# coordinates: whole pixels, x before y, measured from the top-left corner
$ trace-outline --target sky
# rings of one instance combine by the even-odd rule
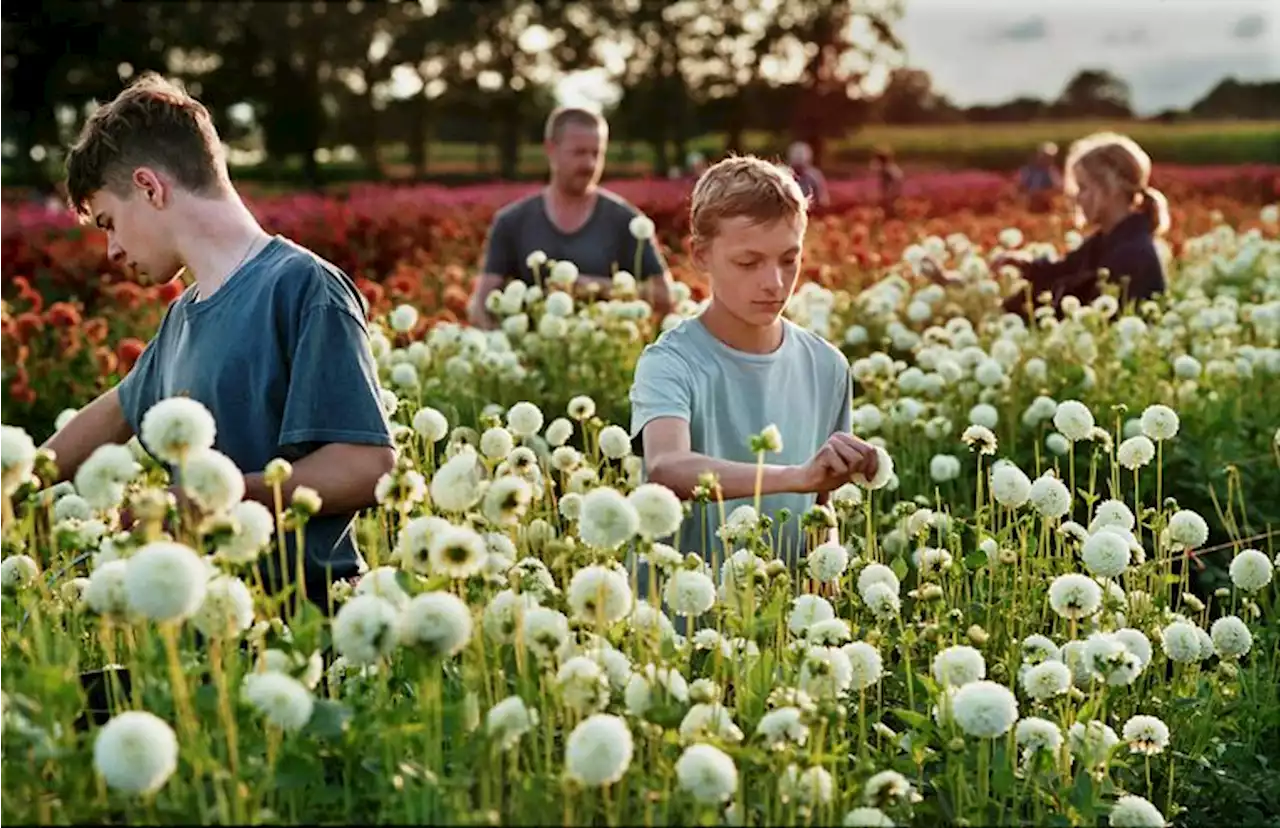
[[[1183,108],[1195,102],[1228,74],[1242,81],[1280,80],[1280,4],[1274,0],[1039,0],[1036,4],[1014,0],[905,0],[905,12],[895,31],[905,45],[907,65],[930,72],[935,89],[960,106],[1003,102],[1020,95],[1056,99],[1071,77],[1082,68],[1108,69],[1129,83],[1135,112],[1146,116],[1170,107]],[[596,72],[563,79],[556,90],[563,103],[586,103],[614,97]]]

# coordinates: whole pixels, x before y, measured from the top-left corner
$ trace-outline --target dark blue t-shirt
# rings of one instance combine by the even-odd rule
[[[365,300],[342,270],[282,236],[275,237],[207,299],[198,302],[194,284],[168,307],[159,330],[117,390],[124,414],[136,435],[148,408],[168,397],[187,396],[207,406],[216,423],[215,448],[233,460],[244,474],[259,472],[276,456],[295,462],[325,444],[335,442],[391,446],[389,423],[379,401],[376,367],[369,342]],[[305,539],[309,591],[324,581],[327,568],[334,577],[350,577],[364,567],[354,541],[354,513],[317,516],[307,524]],[[290,569],[295,559],[292,531],[288,535]],[[278,556],[274,551],[264,557],[273,562]]]

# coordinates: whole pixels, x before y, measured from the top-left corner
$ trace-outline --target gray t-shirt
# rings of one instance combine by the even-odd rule
[[[209,409],[217,425],[214,447],[232,459],[244,474],[259,472],[276,456],[294,462],[325,444],[337,442],[391,446],[389,422],[379,402],[377,375],[365,318],[367,304],[351,280],[339,268],[281,236],[276,236],[205,301],[196,301],[194,284],[169,306],[156,335],[119,386],[119,398],[126,418],[136,435],[144,415],[155,403],[178,394],[195,399]],[[326,565],[335,577],[350,577],[364,567],[353,537],[354,514],[335,514],[313,518],[306,527],[305,544],[309,595],[326,582]],[[263,555],[271,585],[276,583],[278,554]],[[296,562],[293,533],[288,534],[290,572]]]
[[[631,437],[642,445],[642,430],[655,418],[676,417],[689,422],[692,450],[715,458],[754,464],[758,459],[749,449],[750,437],[773,423],[779,429],[783,444],[781,453],[765,455],[766,465],[799,465],[807,462],[834,432],[851,430],[851,379],[847,358],[830,343],[784,318],[784,342],[771,354],[744,353],[730,347],[711,334],[699,318],[685,320],[645,348],[637,364],[631,391]],[[814,494],[787,493],[762,496],[761,512],[774,518],[775,551],[794,564],[804,544],[799,518],[817,501]],[[709,560],[722,561],[736,549],[726,549],[715,533],[722,523],[718,505],[714,501],[704,508],[696,504],[681,528],[675,547],[683,553],[693,552]],[[755,505],[753,496],[724,502],[725,518],[739,505]],[[792,514],[786,524],[778,524],[778,510],[785,508]]]
[[[551,260],[572,261],[583,275],[612,276],[615,269],[630,272],[638,281],[665,273],[666,265],[653,238],[639,243],[631,234],[630,221],[642,213],[624,199],[602,188],[597,188],[598,197],[590,217],[584,225],[572,234],[563,233],[549,218],[542,192],[532,194],[502,208],[495,216],[486,240],[481,272],[535,284],[534,274],[526,262],[530,253],[541,249]],[[639,272],[635,272],[638,249],[641,255]]]

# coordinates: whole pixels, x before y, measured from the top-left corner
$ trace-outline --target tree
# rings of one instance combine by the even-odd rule
[[[815,164],[821,164],[826,139],[843,135],[849,127],[865,117],[869,107],[868,93],[876,73],[901,58],[902,45],[892,32],[892,24],[901,16],[901,0],[887,0],[862,4],[849,0],[795,0],[788,3],[785,14],[780,10],[779,18],[784,34],[776,41],[786,57],[807,56],[800,78],[801,96],[792,114],[793,133],[812,147]]]
[[[1076,74],[1067,84],[1057,103],[1057,108],[1069,117],[1132,117],[1131,90],[1127,83],[1107,70],[1095,69],[1085,69]]]

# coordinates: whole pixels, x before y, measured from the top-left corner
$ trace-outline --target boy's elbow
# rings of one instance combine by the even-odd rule
[[[689,500],[692,496],[692,487],[683,479],[669,458],[665,457],[660,457],[647,464],[646,475],[648,482],[664,486],[672,491],[682,500]]]
[[[396,451],[393,447],[383,446],[369,446],[363,447],[364,461],[358,465],[362,472],[358,484],[363,496],[363,506],[367,507],[376,504],[376,497],[375,493],[378,481],[385,475],[393,471],[396,465],[397,455]]]

